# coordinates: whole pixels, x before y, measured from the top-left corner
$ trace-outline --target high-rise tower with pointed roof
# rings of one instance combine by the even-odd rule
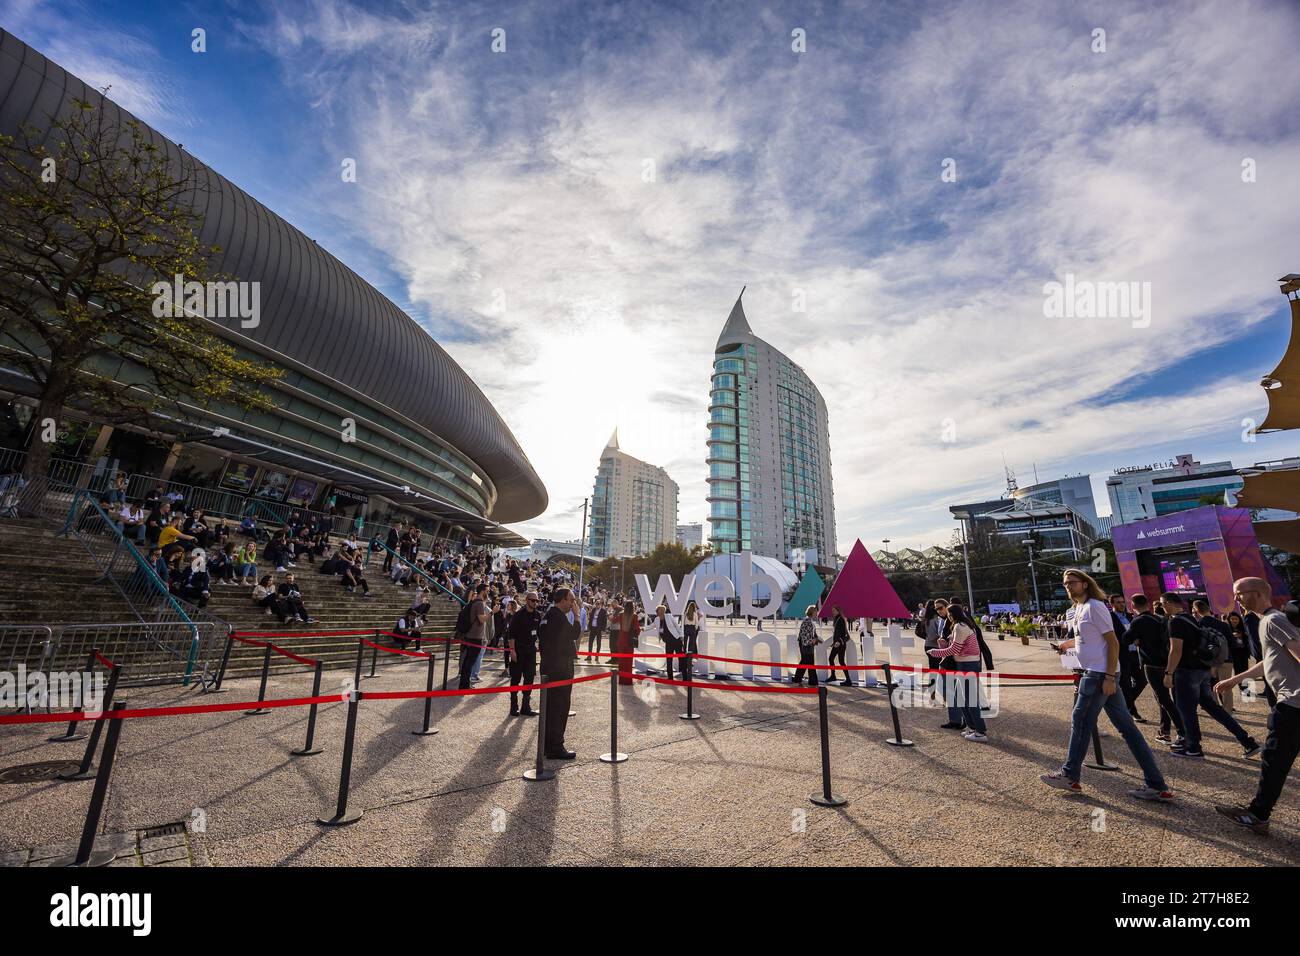
[[[589,511],[587,552],[596,557],[639,555],[653,550],[656,545],[676,540],[678,486],[664,469],[633,457],[620,449],[616,427],[601,455]]]
[[[788,561],[796,550],[819,563],[834,564],[835,524],[827,408],[821,394],[801,367],[753,333],[742,306],[743,287],[717,339],[712,377],[708,450],[710,522],[710,544],[722,554],[746,550]]]

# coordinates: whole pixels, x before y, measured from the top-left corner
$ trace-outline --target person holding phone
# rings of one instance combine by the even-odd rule
[[[1039,776],[1045,785],[1075,793],[1084,791],[1080,782],[1082,763],[1102,709],[1120,733],[1144,773],[1145,786],[1127,791],[1133,798],[1154,801],[1168,801],[1173,799],[1151,750],[1132,718],[1126,699],[1119,689],[1119,665],[1120,645],[1115,633],[1110,607],[1104,602],[1105,595],[1092,577],[1078,568],[1064,571],[1063,583],[1072,603],[1065,617],[1071,637],[1056,647],[1057,652],[1076,651],[1081,669],[1071,721],[1071,732],[1066,761],[1058,772]]]

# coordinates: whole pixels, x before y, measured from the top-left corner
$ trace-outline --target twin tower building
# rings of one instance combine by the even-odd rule
[[[708,412],[708,464],[709,542],[716,553],[750,552],[792,563],[834,565],[836,539],[827,407],[819,391],[801,367],[752,332],[742,306],[743,288],[727,319],[715,347]],[[636,459],[619,448],[616,429],[600,459],[591,505],[587,549],[595,556],[633,556],[651,551],[657,544],[676,540],[678,486],[663,468]]]

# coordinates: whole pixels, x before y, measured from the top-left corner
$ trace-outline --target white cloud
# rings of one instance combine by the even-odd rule
[[[409,302],[503,413],[550,490],[551,511],[520,529],[544,537],[575,537],[574,508],[590,490],[599,452],[616,423],[625,451],[672,468],[681,487],[680,521],[705,519],[705,415],[712,344],[742,284],[753,329],[804,366],[829,402],[840,547],[890,536],[893,548],[948,541],[947,504],[999,490],[1004,457],[1021,470],[1037,462],[1044,478],[1143,459],[1151,445],[1180,440],[1187,450],[1239,447],[1239,419],[1262,408],[1263,394],[1251,381],[1186,381],[1173,401],[1113,399],[1195,349],[1211,349],[1277,308],[1274,278],[1299,267],[1292,259],[1300,78],[1286,68],[1300,33],[1294,6],[1191,3],[1150,8],[1095,4],[1078,13],[1023,2],[990,15],[988,3],[960,3],[901,17],[853,9],[791,25],[783,12],[715,11],[703,20],[647,7],[626,7],[595,25],[526,7],[487,15],[477,6],[375,14],[357,5],[319,0],[277,5],[267,21],[243,23],[243,34],[283,61],[283,77],[325,111],[297,122],[332,158],[342,141],[359,158],[358,186],[318,199],[358,237],[319,236],[331,248],[362,240],[394,264]],[[1151,282],[1155,313],[1149,329],[1124,320],[1053,320],[1043,317],[1043,285],[1070,272],[1085,280]],[[488,19],[507,23],[510,52],[490,53]],[[809,53],[789,53],[790,26],[809,29]],[[1090,52],[1091,28],[1107,28],[1108,52]],[[1242,158],[1258,161],[1259,182],[1241,183]],[[954,157],[959,181],[941,183],[940,163]],[[792,290],[806,291],[808,312],[792,312]],[[956,445],[939,440],[946,419],[956,423]],[[644,160],[653,159],[656,182],[643,182]]]

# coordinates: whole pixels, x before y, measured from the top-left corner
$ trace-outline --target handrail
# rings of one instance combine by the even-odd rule
[[[402,563],[410,567],[435,587],[463,605],[468,603],[453,592],[447,589],[416,564],[408,560],[387,546],[385,542],[379,541],[381,548]]]
[[[121,585],[111,572],[112,562],[104,564],[94,550],[84,540],[75,525],[84,514],[83,507],[88,504],[102,523],[105,532],[115,539],[115,546],[124,548],[129,560],[134,563],[135,574],[143,573],[143,580],[152,586],[153,596],[162,598],[164,602],[190,630],[191,636],[191,648],[183,683],[188,684],[197,660],[200,641],[199,628],[149,563],[142,557],[132,543],[125,538],[114,522],[85,489],[75,491],[66,521],[61,534],[72,534],[81,542],[102,573],[120,593],[141,624],[150,624],[126,588]]]

